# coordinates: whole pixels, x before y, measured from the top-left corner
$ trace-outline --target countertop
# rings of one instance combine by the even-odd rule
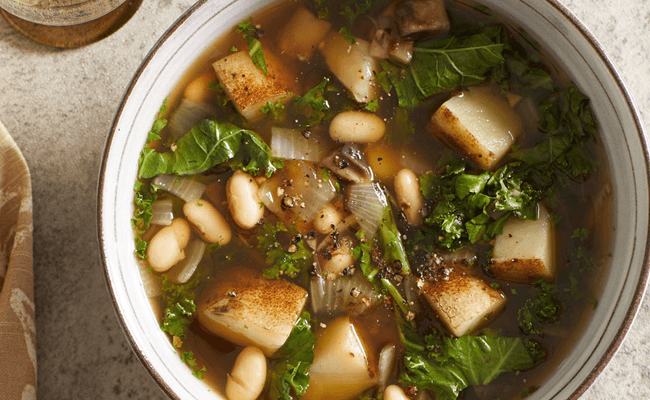
[[[133,74],[154,43],[174,21],[193,4],[192,0],[146,0],[131,20],[117,32],[102,41],[82,48],[67,50],[48,48],[25,39],[0,18],[0,117],[21,149],[31,170],[34,200],[34,260],[38,369],[37,393],[40,399],[160,399],[166,398],[132,351],[119,325],[105,285],[97,240],[96,225],[96,196],[98,173],[106,137],[119,102]],[[622,76],[645,121],[645,129],[650,134],[650,0],[563,0],[564,4],[587,26],[603,46]],[[588,400],[605,399],[650,399],[650,296],[646,296],[635,321],[616,355],[583,398]]]

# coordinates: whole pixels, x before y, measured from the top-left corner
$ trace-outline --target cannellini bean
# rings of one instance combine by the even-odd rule
[[[190,100],[197,102],[206,102],[210,100],[213,96],[213,92],[209,88],[210,81],[214,81],[216,78],[214,74],[210,72],[201,75],[190,82],[186,88],[184,92],[184,97]]]
[[[385,122],[379,117],[370,113],[359,111],[347,111],[339,114],[331,121],[329,131],[331,138],[336,141],[341,142],[366,143],[375,142],[381,139],[385,132]]]
[[[328,279],[333,279],[341,274],[343,270],[353,265],[355,260],[351,251],[352,243],[351,239],[347,237],[339,238],[340,247],[330,251],[331,258],[329,260],[325,259],[321,265],[322,271],[327,275]]]
[[[231,372],[228,376],[226,386],[226,394],[229,400],[255,400],[263,390],[266,379],[267,366],[267,362],[263,352],[255,346],[248,346],[238,356]]]
[[[395,385],[390,385],[385,389],[384,393],[383,400],[409,400],[409,399],[404,392],[399,386]]]
[[[216,208],[210,202],[203,200],[196,200],[198,201],[186,202],[183,207],[184,214],[191,224],[203,239],[210,243],[219,243],[223,245],[227,244],[231,238],[231,230],[226,220]]]
[[[398,203],[403,211],[409,224],[415,226],[422,224],[422,217],[421,210],[424,204],[424,200],[420,190],[420,185],[419,180],[415,173],[409,169],[402,169],[396,174],[394,181],[394,185]]]
[[[328,203],[320,212],[314,220],[314,227],[316,231],[322,234],[327,234],[331,233],[342,220],[342,216],[340,212],[332,205]]]
[[[188,223],[185,219],[179,217],[174,219],[171,225],[163,228],[154,235],[147,248],[147,256],[149,264],[155,272],[162,272],[166,271],[185,257],[184,250],[188,243],[190,235],[190,227]]]
[[[263,216],[264,212],[264,208],[258,194],[258,185],[253,177],[238,169],[228,181],[226,188],[227,197],[230,211],[233,218],[240,227],[246,229],[252,229],[260,220]]]

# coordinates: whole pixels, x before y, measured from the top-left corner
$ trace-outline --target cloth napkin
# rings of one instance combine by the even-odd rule
[[[11,399],[30,400],[36,398],[36,366],[35,317],[32,244],[32,192],[30,174],[26,163],[19,149],[3,125],[0,121],[0,399]]]

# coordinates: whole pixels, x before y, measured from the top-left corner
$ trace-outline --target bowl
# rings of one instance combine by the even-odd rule
[[[600,127],[600,136],[610,168],[614,203],[613,218],[616,228],[611,239],[611,265],[604,277],[597,311],[585,324],[583,332],[565,358],[529,399],[577,399],[587,389],[615,353],[631,323],[642,298],[648,276],[649,235],[649,156],[637,112],[619,76],[597,41],[571,13],[555,0],[483,0],[483,4],[525,28],[532,37],[541,38],[542,44],[589,98]],[[236,23],[246,18],[251,12],[269,5],[270,0],[202,0],[192,7],[163,35],[143,62],[125,93],[107,140],[100,176],[98,202],[99,237],[107,285],[124,331],[137,355],[164,391],[174,399],[219,399],[225,397],[194,377],[180,359],[159,327],[144,290],[133,253],[134,245],[130,221],[133,208],[133,185],[136,179],[138,156],[159,107],[194,61],[208,49],[214,39],[231,30]]]

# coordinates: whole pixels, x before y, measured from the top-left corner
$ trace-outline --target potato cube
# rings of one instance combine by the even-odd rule
[[[329,30],[331,25],[328,21],[318,18],[303,7],[298,7],[292,16],[286,24],[279,38],[279,47],[284,52],[303,61],[309,61],[318,45],[325,36]]]
[[[328,323],[326,327],[318,330],[316,334],[317,340],[314,349],[314,360],[308,371],[310,376],[309,388],[303,398],[305,400],[334,399],[340,400],[357,399],[360,393],[376,384],[378,375],[375,351],[370,344],[363,329],[348,317],[341,317]]]
[[[540,278],[544,278],[547,282],[553,282],[556,276],[555,235],[554,224],[551,215],[543,205],[538,204],[538,220],[525,220],[512,216],[505,223],[502,234],[496,236],[491,265],[492,272],[495,278],[516,283],[529,284]]]
[[[369,51],[369,43],[360,39],[356,39],[356,43],[352,44],[347,41],[343,35],[337,32],[332,31],[327,34],[321,45],[321,51],[329,68],[339,80],[352,94],[357,102],[362,103],[367,103],[378,98],[379,94],[378,84],[375,80],[375,74],[380,72],[378,61],[371,57]]]
[[[425,282],[422,288],[422,294],[441,320],[454,336],[459,337],[474,331],[493,317],[505,306],[507,299],[500,291],[492,287],[484,280],[476,276],[468,274],[460,269],[447,269],[448,274],[441,274],[434,280]]]
[[[505,98],[490,88],[482,87],[475,87],[454,96],[443,104],[434,114],[430,121],[429,128],[441,141],[467,157],[479,167],[485,170],[494,169],[520,135],[522,128],[522,123],[519,117]]]
[[[260,119],[264,116],[259,109],[269,103],[275,103],[279,101],[284,104],[290,100],[293,89],[293,79],[281,63],[268,51],[264,51],[264,57],[267,69],[266,76],[263,71],[254,64],[247,51],[240,51],[228,55],[213,63],[213,67],[219,81],[223,84],[226,94],[232,99],[240,113],[249,121],[255,121]]]
[[[197,305],[197,313],[199,321],[207,330],[238,345],[245,346],[252,345],[261,349],[269,357],[280,348],[289,336],[294,325],[306,302],[307,292],[301,287],[281,279],[273,280],[264,278],[258,271],[241,268],[220,276],[210,288],[203,293]]]

